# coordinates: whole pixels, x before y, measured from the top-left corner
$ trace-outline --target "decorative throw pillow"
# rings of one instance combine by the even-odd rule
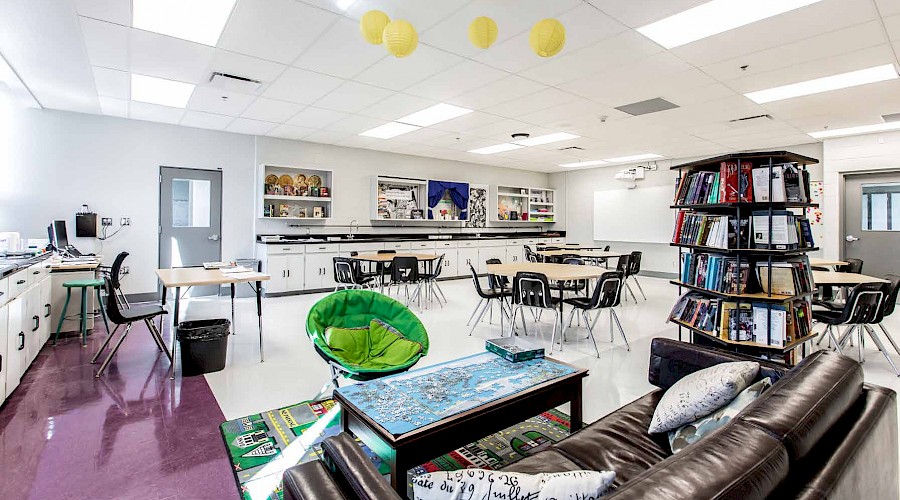
[[[414,500],[518,499],[549,500],[578,500],[601,497],[607,493],[615,478],[615,472],[607,471],[575,471],[556,473],[529,474],[478,469],[461,469],[463,470],[435,472],[420,475],[413,478]]]
[[[689,445],[705,437],[726,424],[738,414],[741,410],[752,402],[767,389],[771,386],[771,379],[767,377],[754,383],[746,388],[730,403],[709,415],[682,426],[675,430],[669,432],[669,441],[673,454],[677,453]]]
[[[730,402],[758,376],[759,364],[755,362],[745,361],[718,364],[695,372],[680,379],[665,392],[656,408],[648,432],[653,433],[666,432],[710,414]]]

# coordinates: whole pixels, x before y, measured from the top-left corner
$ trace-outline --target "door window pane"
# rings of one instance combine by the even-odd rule
[[[207,180],[183,179],[173,179],[172,184],[172,227],[210,227],[210,198],[211,182]]]
[[[884,184],[866,184],[862,185],[861,202],[861,226],[863,231],[900,231],[900,183],[886,183]]]

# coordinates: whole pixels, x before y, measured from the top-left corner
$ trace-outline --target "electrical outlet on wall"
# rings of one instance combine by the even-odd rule
[[[130,226],[131,222],[131,221],[129,217],[122,217],[120,220],[120,225],[123,226]]]
[[[103,227],[107,227],[112,226],[113,223],[112,218],[102,218],[101,220],[101,224]]]

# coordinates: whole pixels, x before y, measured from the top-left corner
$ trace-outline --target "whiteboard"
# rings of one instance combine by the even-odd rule
[[[655,243],[670,243],[674,228],[676,210],[668,208],[672,202],[674,188],[670,186],[657,186],[655,187],[640,187],[633,189],[622,189],[599,191],[594,191],[594,212],[593,239],[599,241],[613,241]]]

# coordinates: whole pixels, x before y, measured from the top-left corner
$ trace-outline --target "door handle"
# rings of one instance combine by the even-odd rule
[[[34,315],[32,319],[33,319],[34,323],[34,327],[32,328],[32,332],[34,332],[38,330],[40,322],[40,318],[38,315]]]
[[[220,238],[218,234],[213,234],[208,237],[209,240],[214,241],[218,241]]]
[[[49,317],[51,314],[51,304],[45,304],[46,311],[44,317]]]
[[[848,242],[854,242],[859,240],[859,238],[852,235],[847,235],[844,239]]]

